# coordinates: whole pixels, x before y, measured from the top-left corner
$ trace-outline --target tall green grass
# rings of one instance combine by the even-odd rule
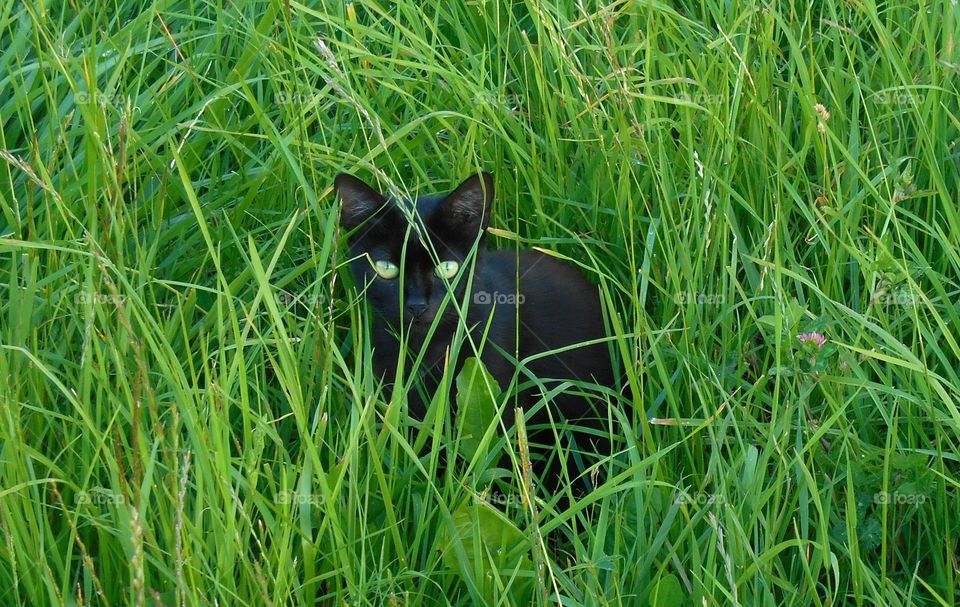
[[[960,104],[960,11],[954,2],[656,2],[238,2],[6,2],[0,11],[0,605],[550,604],[581,605],[952,605],[960,601]],[[331,180],[338,171],[353,171],[397,192],[440,192],[480,168],[497,175],[491,246],[546,249],[580,263],[601,290],[631,399],[608,389],[620,451],[597,490],[566,508],[554,498],[493,500],[469,480],[455,429],[411,425],[400,398],[387,403],[371,372],[363,306],[348,284]],[[827,339],[822,348],[797,336],[816,331]]]

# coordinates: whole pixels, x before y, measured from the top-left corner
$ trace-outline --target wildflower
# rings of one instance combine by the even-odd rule
[[[826,108],[823,104],[817,103],[814,107],[815,110],[820,117],[821,121],[818,123],[817,128],[820,133],[825,133],[826,128],[825,123],[829,121],[831,116],[830,112]]]
[[[797,336],[799,341],[803,344],[810,342],[815,342],[818,348],[822,348],[826,342],[826,338],[821,334],[817,332],[810,332],[808,333],[804,333]]]
[[[831,116],[830,112],[826,108],[823,104],[817,103],[814,108],[824,123],[829,121]]]

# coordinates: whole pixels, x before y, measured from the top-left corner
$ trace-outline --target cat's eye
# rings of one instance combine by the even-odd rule
[[[394,264],[385,260],[378,260],[373,265],[375,272],[382,278],[388,280],[396,278],[399,273],[399,268]]]
[[[459,268],[458,262],[454,261],[445,261],[436,266],[436,274],[441,278],[449,280],[455,276]]]

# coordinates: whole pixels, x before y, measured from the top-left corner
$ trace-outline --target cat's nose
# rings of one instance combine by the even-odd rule
[[[406,308],[409,314],[415,318],[422,316],[429,306],[425,300],[420,299],[418,300],[408,300],[406,303]]]

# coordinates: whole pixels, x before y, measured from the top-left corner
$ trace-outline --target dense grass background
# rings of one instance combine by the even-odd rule
[[[156,1],[0,3],[0,605],[221,604],[952,605],[960,601],[960,211],[959,8],[955,2],[740,2],[560,2],[424,1],[329,3]],[[484,499],[461,465],[438,478],[438,453],[458,450],[453,429],[417,432],[398,399],[388,408],[369,371],[363,308],[347,288],[331,178],[343,169],[403,192],[442,191],[481,167],[498,178],[491,245],[551,250],[581,263],[602,290],[634,401],[608,390],[622,443],[605,484],[567,510],[543,494],[538,502]],[[812,330],[826,336],[822,349],[796,337]]]

